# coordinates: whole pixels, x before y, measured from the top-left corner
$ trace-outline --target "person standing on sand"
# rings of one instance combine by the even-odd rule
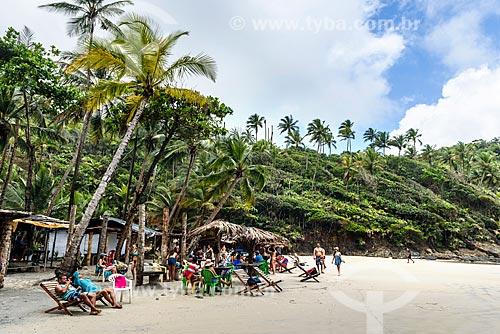
[[[407,250],[407,263],[409,263],[411,259],[412,263],[414,263],[414,259],[413,261],[411,251],[408,247]]]
[[[324,273],[324,265],[325,251],[320,245],[318,242],[315,249],[314,247],[313,256],[315,260],[318,271],[318,272],[323,273]]]
[[[338,272],[338,276],[340,276],[340,271],[341,263],[345,262],[343,261],[341,256],[342,256],[341,252],[340,252],[338,247],[335,247],[334,249],[332,263],[336,265]]]
[[[270,247],[269,250],[271,261],[271,270],[273,275],[276,274],[276,266],[277,254],[276,250],[272,247]]]
[[[132,279],[135,280],[135,269],[137,264],[139,252],[138,254],[138,248],[136,244],[133,245],[132,254],[133,258],[132,259],[132,263],[130,269],[130,270],[132,274]]]

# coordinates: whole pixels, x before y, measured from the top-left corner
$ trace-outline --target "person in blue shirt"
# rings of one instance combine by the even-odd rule
[[[256,254],[255,259],[255,263],[258,263],[264,261],[264,259],[262,255],[261,255],[259,251],[256,251],[255,254]]]
[[[237,252],[236,257],[233,262],[233,264],[236,270],[237,269],[241,269],[242,268],[238,265],[242,263],[241,258],[241,256],[239,252],[238,254]]]

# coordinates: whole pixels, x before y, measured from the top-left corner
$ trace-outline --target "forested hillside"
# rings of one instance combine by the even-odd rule
[[[367,148],[353,153],[351,142],[358,131],[351,120],[343,121],[335,134],[323,120],[313,119],[303,135],[292,115],[285,116],[277,126],[283,145],[278,148],[270,126],[262,115],[250,115],[244,132],[225,129],[223,119],[234,111],[217,98],[204,96],[196,91],[173,87],[172,83],[188,74],[215,79],[216,67],[214,60],[203,54],[171,60],[170,48],[187,33],[177,32],[162,38],[147,19],[137,18],[125,24],[127,41],[122,32],[116,31],[115,46],[97,44],[82,54],[66,54],[57,63],[58,50],[48,51],[34,40],[31,31],[16,32],[11,28],[0,41],[0,208],[30,211],[69,220],[70,207],[75,203],[77,227],[72,252],[76,252],[90,218],[106,214],[126,219],[128,229],[137,217],[138,204],[146,204],[149,225],[160,229],[162,220],[171,232],[179,228],[182,215],[187,213],[189,230],[218,218],[275,231],[289,238],[295,251],[309,251],[313,242],[320,241],[330,250],[334,244],[351,254],[394,255],[409,247],[427,255],[446,257],[500,257],[499,140],[458,143],[452,147],[436,149],[430,144],[422,145],[418,128],[390,137],[389,133],[369,128],[362,135]],[[331,155],[331,149],[345,144],[345,152]],[[128,235],[123,233],[117,246],[120,250]],[[141,54],[150,47],[155,56]],[[126,47],[143,42],[143,48]],[[158,49],[159,40],[167,44]],[[71,254],[64,258],[73,262]]]
[[[416,157],[383,156],[370,150],[354,154],[351,159],[348,152],[341,156],[320,154],[312,150],[296,149],[279,150],[271,147],[271,154],[261,152],[260,161],[268,167],[271,177],[263,192],[258,193],[254,212],[245,213],[241,210],[228,210],[227,214],[230,219],[275,230],[288,236],[305,249],[317,240],[330,245],[334,243],[348,248],[351,252],[384,255],[409,247],[424,251],[462,250],[460,255],[499,256],[499,251],[495,244],[500,244],[499,220],[500,216],[500,201],[498,195],[497,171],[499,146],[497,140],[490,142],[478,141],[467,145],[460,143],[455,146],[421,154]]]

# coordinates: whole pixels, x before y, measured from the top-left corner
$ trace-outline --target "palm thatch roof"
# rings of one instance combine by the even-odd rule
[[[203,235],[212,234],[220,240],[232,241],[237,242],[259,244],[270,244],[283,246],[287,246],[289,242],[287,238],[278,235],[272,232],[266,231],[258,228],[245,226],[231,223],[223,220],[215,220],[208,224],[197,228],[190,232],[188,236],[193,237]]]

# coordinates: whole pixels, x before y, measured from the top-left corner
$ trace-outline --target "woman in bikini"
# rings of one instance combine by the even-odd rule
[[[135,280],[135,268],[137,264],[138,258],[138,249],[136,244],[133,245],[132,255],[133,257],[131,267],[132,279]]]

